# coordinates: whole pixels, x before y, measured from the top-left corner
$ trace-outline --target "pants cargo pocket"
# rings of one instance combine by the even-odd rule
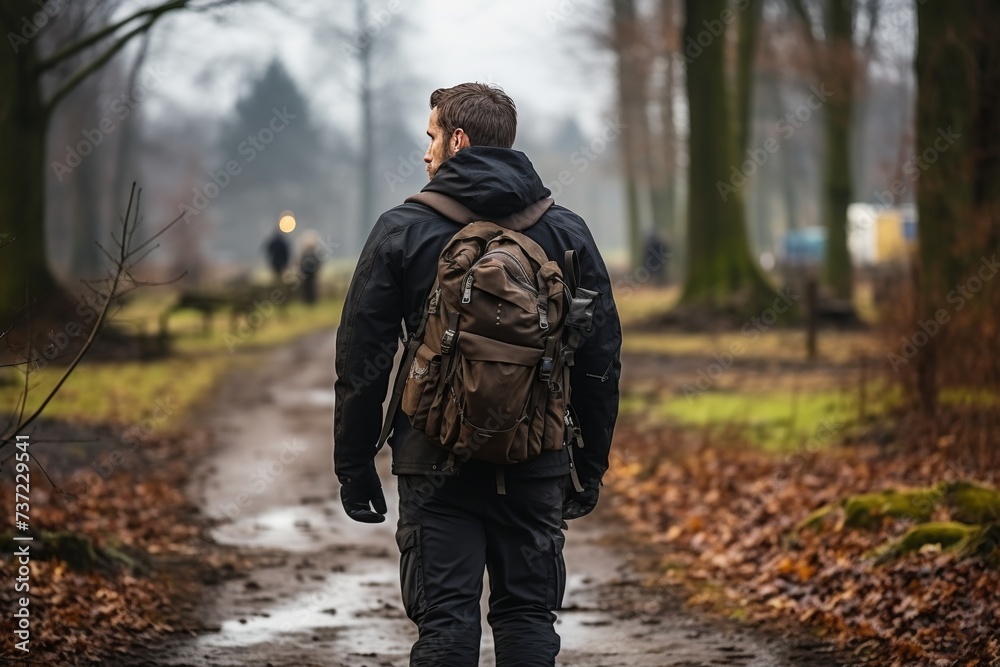
[[[565,537],[560,530],[559,534],[553,535],[553,553],[550,565],[550,573],[546,598],[546,606],[550,611],[561,609],[565,593],[566,581],[566,569],[563,551]]]
[[[426,610],[426,602],[424,586],[424,577],[423,558],[420,539],[421,527],[415,524],[398,526],[396,533],[396,540],[400,553],[400,570],[401,592],[404,609],[408,617],[416,623]]]

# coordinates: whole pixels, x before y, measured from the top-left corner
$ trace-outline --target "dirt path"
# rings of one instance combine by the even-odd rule
[[[273,352],[263,367],[234,379],[219,394],[210,427],[220,445],[210,458],[197,464],[189,494],[208,516],[230,520],[214,530],[213,539],[240,551],[253,564],[248,574],[238,573],[207,589],[201,622],[208,630],[191,638],[172,639],[144,664],[180,666],[404,666],[415,631],[402,612],[397,579],[398,555],[393,536],[396,517],[395,483],[388,471],[388,452],[379,457],[390,513],[387,522],[373,527],[349,521],[341,510],[331,456],[333,360],[333,335],[325,332]],[[593,517],[574,523],[567,535],[567,563],[570,574],[565,602],[557,627],[563,646],[559,664],[580,667],[683,667],[708,666],[767,667],[839,665],[822,647],[756,635],[750,630],[695,616],[668,593],[645,590],[639,583],[632,559],[606,501]],[[485,626],[481,665],[494,665],[489,629]]]

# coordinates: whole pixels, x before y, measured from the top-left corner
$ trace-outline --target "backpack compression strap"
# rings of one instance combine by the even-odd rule
[[[574,447],[583,448],[584,444],[575,412],[572,407],[571,384],[570,380],[571,368],[575,362],[575,351],[581,342],[584,333],[590,330],[594,311],[594,306],[598,293],[580,287],[580,270],[578,256],[574,250],[567,250],[564,256],[563,269],[564,282],[570,299],[570,303],[564,325],[568,332],[567,339],[562,351],[562,363],[563,376],[562,381],[567,400],[566,427],[570,433],[567,450],[570,458],[570,472],[575,491],[580,492],[585,491],[579,479],[573,453]]]
[[[376,448],[375,452],[376,456],[384,445],[392,428],[392,423],[403,393],[405,382],[416,354],[416,352],[422,341],[429,313],[426,303],[417,329],[408,336],[404,354],[397,372],[390,401]]]

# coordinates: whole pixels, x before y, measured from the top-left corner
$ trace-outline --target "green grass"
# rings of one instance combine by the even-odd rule
[[[339,321],[343,305],[341,300],[321,301],[311,308],[297,302],[268,314],[261,311],[261,319],[253,318],[253,322],[261,322],[256,328],[242,321],[232,330],[228,314],[217,314],[213,320],[212,333],[207,336],[201,335],[201,317],[196,313],[178,312],[176,321],[172,319],[170,323],[170,332],[186,334],[177,339],[173,349],[179,353],[223,352],[229,354],[248,349],[274,346],[289,342],[307,333],[336,326]],[[192,316],[182,321],[183,314]]]
[[[788,392],[709,392],[689,397],[682,395],[659,400],[651,404],[640,396],[624,393],[620,408],[623,415],[634,417],[642,416],[655,422],[669,421],[684,426],[718,432],[737,430],[752,443],[767,451],[786,452],[805,447],[819,449],[838,442],[861,426],[856,398],[835,390],[795,393]],[[869,401],[866,407],[866,417],[877,416],[892,404],[891,394],[883,394],[881,401]]]
[[[623,340],[623,351],[627,353],[679,356],[724,354],[733,350],[739,359],[765,359],[769,361],[804,361],[806,357],[806,335],[804,331],[789,329],[773,329],[761,333],[751,326],[746,333],[739,331],[719,333],[692,333],[674,332],[652,333],[633,333],[626,331]],[[818,354],[820,359],[836,363],[843,363],[854,360],[863,355],[877,359],[884,359],[884,353],[880,348],[878,339],[867,332],[839,332],[832,334],[821,332],[818,338]]]
[[[156,420],[153,430],[169,429],[186,410],[205,397],[218,378],[230,365],[231,359],[217,355],[199,358],[176,357],[148,363],[136,362],[81,363],[46,408],[44,417],[79,422],[100,422],[120,424],[135,424],[149,417],[160,404],[164,417]],[[64,369],[48,367],[32,375],[26,414],[33,412],[60,376]],[[0,388],[0,405],[15,406],[20,394],[21,386],[5,385]]]
[[[339,321],[343,306],[343,299],[324,299],[311,308],[296,300],[277,309],[265,304],[245,322],[241,317],[234,328],[228,310],[216,313],[211,319],[210,333],[203,335],[203,317],[198,311],[182,310],[171,315],[168,327],[172,337],[173,351],[177,353],[208,352],[222,351],[228,353],[255,347],[265,347],[286,343],[308,332],[334,327]],[[167,294],[145,296],[130,303],[114,316],[114,321],[127,332],[143,331],[151,334],[159,331],[159,316],[175,299]]]
[[[237,363],[253,361],[258,352],[293,340],[307,333],[332,328],[338,323],[343,301],[327,299],[311,309],[300,303],[289,304],[282,314],[275,313],[261,318],[256,327],[242,327],[231,333],[228,313],[214,317],[212,334],[201,336],[201,319],[199,313],[179,311],[169,324],[174,337],[170,357],[151,361],[90,362],[85,358],[45,409],[44,417],[91,423],[99,422],[129,425],[153,418],[150,430],[161,431],[175,427],[189,410],[208,398],[220,377]],[[148,331],[166,303],[158,297],[133,301],[113,319],[124,328],[146,324]],[[50,366],[32,374],[26,414],[31,414],[62,375],[63,368]],[[0,404],[7,413],[21,396],[23,375],[9,368],[0,387]]]
[[[616,305],[623,328],[643,322],[657,315],[663,315],[673,308],[680,296],[680,290],[677,286],[663,288],[647,287],[637,288],[625,283],[613,284]]]
[[[989,389],[952,387],[943,389],[940,394],[939,399],[942,404],[955,407],[990,408],[1000,408],[1000,394]]]

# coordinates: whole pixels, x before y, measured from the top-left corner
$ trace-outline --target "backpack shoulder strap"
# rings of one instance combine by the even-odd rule
[[[406,198],[405,202],[412,202],[421,204],[433,209],[450,220],[466,225],[483,219],[468,208],[456,200],[446,195],[431,191],[422,191]]]
[[[576,295],[576,289],[579,284],[580,275],[580,269],[578,256],[575,250],[571,249],[565,252],[563,266],[563,274],[566,285],[568,287],[571,298]]]
[[[406,202],[418,203],[433,209],[445,217],[461,224],[468,224],[484,219],[496,223],[500,226],[515,231],[523,231],[535,224],[554,203],[554,199],[547,197],[537,201],[522,210],[498,219],[494,219],[477,214],[460,202],[442,193],[425,190],[405,198]]]

